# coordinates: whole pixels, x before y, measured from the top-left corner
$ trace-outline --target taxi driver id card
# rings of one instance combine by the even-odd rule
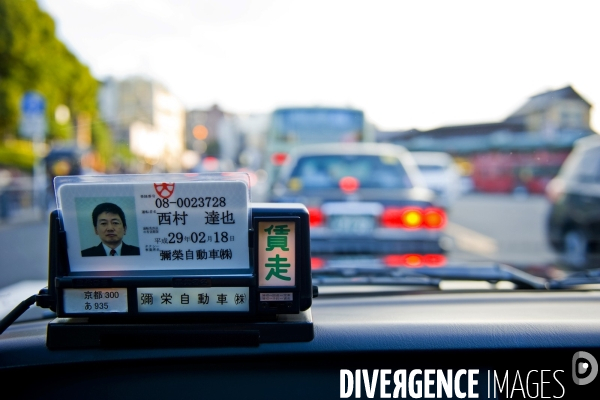
[[[166,183],[162,182],[84,183],[62,184],[57,191],[61,207],[63,225],[67,235],[69,263],[72,272],[108,271],[187,270],[228,270],[249,268],[248,231],[248,187],[244,181],[194,181]]]

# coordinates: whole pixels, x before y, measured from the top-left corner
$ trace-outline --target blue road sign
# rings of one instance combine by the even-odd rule
[[[23,114],[43,114],[45,111],[45,100],[43,96],[33,91],[29,91],[24,94],[21,101],[21,110]]]
[[[41,140],[44,136],[46,128],[45,111],[45,98],[37,92],[29,91],[24,94],[21,100],[21,117],[19,130],[23,138],[30,138],[36,140]]]

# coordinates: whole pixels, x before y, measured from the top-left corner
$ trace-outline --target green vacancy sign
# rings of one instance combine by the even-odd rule
[[[296,273],[295,256],[295,223],[290,221],[270,221],[268,222],[259,222],[258,227],[258,266],[259,286],[263,287],[272,286],[288,286],[292,287],[296,285],[295,278]]]

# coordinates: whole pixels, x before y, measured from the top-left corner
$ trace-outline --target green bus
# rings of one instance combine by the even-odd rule
[[[269,187],[275,181],[280,167],[285,161],[288,154],[294,146],[306,144],[356,142],[375,142],[375,127],[367,121],[362,111],[349,108],[315,107],[294,107],[292,108],[279,108],[272,112],[270,119],[270,125],[267,135],[265,161],[265,169],[268,174]]]

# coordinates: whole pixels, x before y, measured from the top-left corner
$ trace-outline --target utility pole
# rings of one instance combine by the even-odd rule
[[[32,192],[33,196],[33,210],[39,218],[45,213],[47,206],[47,198],[46,194],[47,184],[46,167],[44,162],[44,158],[46,146],[45,141],[47,125],[45,116],[46,106],[45,98],[37,92],[29,91],[24,94],[21,100],[21,111],[20,130],[21,136],[32,140],[33,151],[34,155]]]

